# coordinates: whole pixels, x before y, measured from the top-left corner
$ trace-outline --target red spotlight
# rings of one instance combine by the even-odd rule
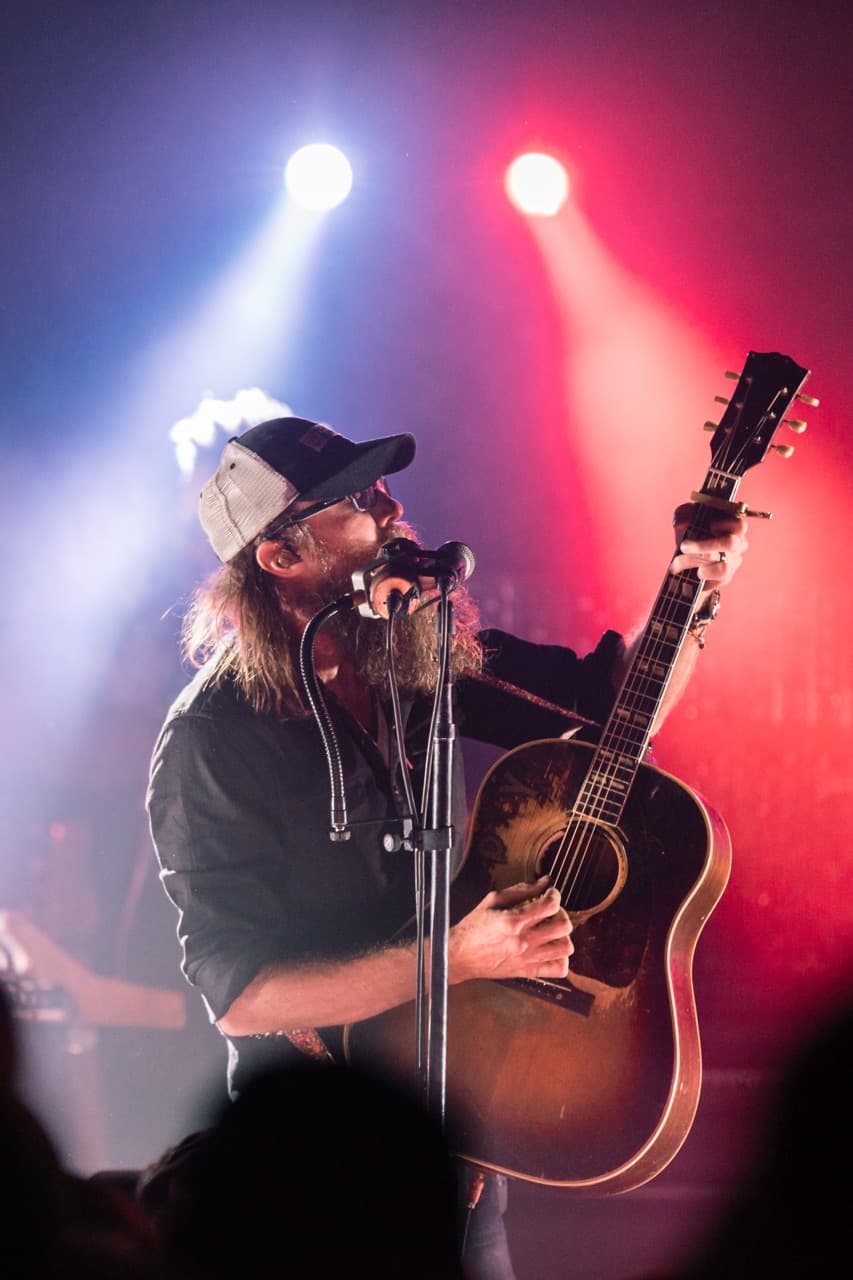
[[[535,216],[554,216],[560,209],[569,195],[569,180],[567,172],[560,162],[547,154],[530,152],[517,157],[509,166],[505,180],[505,189],[510,200],[522,213]]]

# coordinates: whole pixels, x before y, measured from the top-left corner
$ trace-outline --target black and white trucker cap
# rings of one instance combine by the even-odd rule
[[[407,433],[359,443],[353,442],[322,424],[297,417],[285,417],[263,422],[227,442],[217,471],[201,490],[198,517],[216,555],[223,563],[230,560],[296,500],[317,501],[330,498],[340,499],[410,465],[415,453],[415,438]]]

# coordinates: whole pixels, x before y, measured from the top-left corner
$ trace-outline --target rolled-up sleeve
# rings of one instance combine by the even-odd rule
[[[280,752],[259,750],[256,731],[237,718],[224,725],[203,717],[190,715],[173,719],[164,730],[153,757],[147,804],[163,885],[179,912],[178,932],[183,951],[182,967],[187,979],[201,990],[213,1017],[220,1018],[262,968],[300,950],[299,924],[287,886],[293,859],[287,852],[299,829],[298,814],[289,814],[280,783]]]

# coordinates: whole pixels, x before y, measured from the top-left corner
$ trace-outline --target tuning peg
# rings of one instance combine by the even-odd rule
[[[799,392],[795,394],[795,399],[808,406],[813,407],[818,407],[820,402],[817,398]]]
[[[729,405],[730,399],[726,397],[717,394],[714,398],[715,402],[725,405]]]
[[[805,432],[807,428],[807,424],[804,420],[794,419],[783,419],[782,422],[793,432],[797,434],[801,434]]]
[[[770,447],[778,452],[781,457],[787,459],[789,458],[794,454],[795,450],[794,446],[786,444],[774,444]]]
[[[728,379],[738,381],[741,375],[738,373],[733,371],[727,370],[724,376]]]
[[[718,428],[719,424],[712,421],[706,421],[703,425],[703,430],[707,432],[715,432]]]

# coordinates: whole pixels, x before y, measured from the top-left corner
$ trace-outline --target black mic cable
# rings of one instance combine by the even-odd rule
[[[411,818],[415,828],[420,828],[420,821],[405,753],[404,730],[397,678],[394,648],[394,626],[397,617],[404,607],[404,598],[400,592],[392,592],[388,599],[388,616],[386,626],[386,646],[388,679],[396,743],[397,764],[401,775],[409,812],[407,816]]]
[[[330,781],[330,839],[337,842],[350,840],[343,765],[336,731],[315,669],[314,656],[314,643],[317,633],[324,623],[338,613],[353,608],[354,600],[350,594],[328,604],[312,617],[303,630],[299,651],[299,666],[304,692],[320,732],[326,757]]]

